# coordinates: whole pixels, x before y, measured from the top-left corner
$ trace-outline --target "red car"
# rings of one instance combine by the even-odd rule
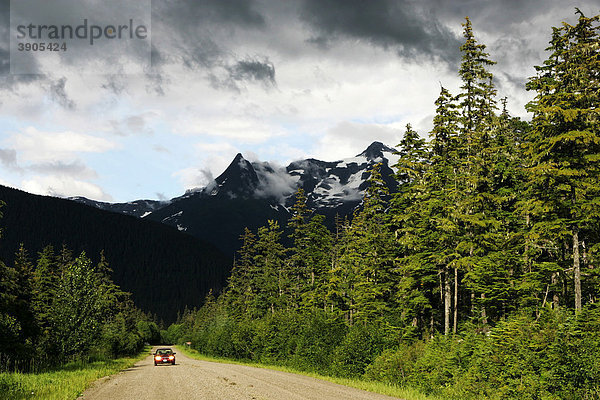
[[[160,364],[169,364],[175,365],[175,352],[173,352],[171,348],[160,348],[155,351],[154,356],[154,365],[156,366]]]

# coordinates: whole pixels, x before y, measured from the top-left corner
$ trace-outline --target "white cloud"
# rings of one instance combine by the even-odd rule
[[[203,135],[216,137],[222,139],[234,140],[238,143],[258,143],[263,142],[275,136],[280,136],[284,133],[277,127],[257,118],[228,116],[224,109],[215,117],[207,118],[190,115],[174,122],[173,129],[176,133],[187,135]]]
[[[374,124],[361,124],[344,121],[329,129],[326,133],[319,141],[314,151],[315,158],[331,161],[352,157],[358,154],[368,147],[373,141],[379,141],[389,146],[394,147],[399,143],[405,130],[390,126]]]
[[[189,168],[182,169],[173,173],[172,176],[178,178],[181,184],[185,190],[195,189],[197,188],[206,187],[214,178],[212,171],[198,167],[187,167]]]
[[[21,132],[13,135],[8,141],[18,153],[21,160],[25,162],[32,162],[36,163],[68,160],[72,160],[77,153],[102,153],[117,148],[117,144],[106,139],[85,134],[78,133],[70,131],[57,132],[41,131],[33,127],[28,127]]]
[[[112,197],[106,193],[98,186],[89,182],[82,181],[68,176],[34,176],[27,180],[21,181],[21,188],[26,191],[36,194],[60,197],[81,196],[100,201],[112,201]]]
[[[164,15],[165,21],[155,21],[154,28],[165,36],[159,49],[162,62],[146,75],[125,75],[118,66],[108,74],[80,73],[73,66],[29,83],[24,82],[3,90],[0,105],[0,147],[15,150],[24,176],[3,176],[15,182],[22,179],[44,184],[34,177],[43,174],[30,166],[54,166],[54,173],[47,169],[46,177],[60,181],[58,170],[71,171],[70,179],[79,182],[97,180],[110,192],[123,185],[109,180],[131,171],[139,171],[142,162],[179,170],[172,174],[186,189],[204,185],[227,167],[237,152],[241,151],[245,157],[287,163],[292,160],[312,157],[328,160],[352,157],[376,139],[395,147],[409,122],[424,137],[428,136],[440,83],[454,94],[458,93],[460,82],[455,70],[434,60],[419,57],[412,59],[398,56],[393,47],[374,46],[369,40],[341,37],[321,47],[307,41],[316,33],[300,17],[296,2],[259,2],[255,4],[264,14],[266,25],[244,25],[241,20],[224,25],[214,21],[199,23],[183,4],[178,15]],[[514,18],[515,8],[499,11],[502,6],[492,2],[474,3],[439,2],[434,13],[445,27],[461,36],[464,11],[472,12],[476,37],[486,44],[491,59],[500,62],[494,69],[499,89],[498,99],[508,95],[511,114],[527,117],[523,106],[533,94],[525,91],[521,83],[547,55],[543,50],[550,38],[552,24],[557,27],[564,18],[573,19],[573,1],[553,0],[544,10],[538,7],[524,18]],[[267,86],[249,81],[227,85],[227,67],[245,59],[267,59],[274,65],[276,85]],[[145,168],[138,179],[157,186],[150,192],[180,189],[171,182],[159,181],[152,168]],[[135,185],[130,185],[129,192],[119,195],[139,198]],[[101,167],[90,160],[99,154],[107,161]],[[125,160],[121,153],[138,154],[146,148],[148,153]],[[1,129],[3,125],[31,128],[21,129]],[[98,169],[97,176],[86,167],[87,163]],[[85,167],[73,168],[78,159]],[[205,4],[193,11],[199,14]],[[55,96],[65,94],[62,102]],[[528,11],[534,6],[522,4]]]

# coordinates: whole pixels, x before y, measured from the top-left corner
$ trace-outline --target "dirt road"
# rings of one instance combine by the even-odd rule
[[[176,366],[166,365],[154,366],[152,356],[148,356],[133,367],[114,376],[98,381],[79,398],[87,400],[102,399],[120,400],[131,399],[137,400],[167,398],[171,400],[188,399],[219,400],[372,400],[389,400],[394,398],[371,393],[300,375],[251,367],[194,360],[178,352]]]

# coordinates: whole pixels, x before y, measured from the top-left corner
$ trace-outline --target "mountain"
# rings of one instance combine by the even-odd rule
[[[172,226],[195,237],[212,243],[227,255],[233,257],[240,244],[238,237],[246,226],[254,231],[271,219],[279,221],[281,226],[285,226],[289,217],[289,208],[293,202],[293,195],[300,186],[306,191],[309,206],[316,212],[325,216],[327,226],[333,227],[335,215],[345,216],[350,214],[359,206],[368,183],[369,171],[375,163],[382,163],[382,177],[392,192],[398,188],[391,167],[397,160],[394,149],[379,142],[374,142],[362,152],[354,157],[331,162],[312,159],[307,159],[293,162],[285,168],[274,166],[266,162],[250,162],[238,153],[225,171],[205,187],[191,190],[167,203],[150,202],[146,200],[111,205],[80,198],[74,200],[104,209],[133,215]]]
[[[0,220],[2,235],[0,239],[0,260],[11,264],[21,242],[33,259],[47,245],[53,245],[57,251],[65,245],[77,255],[84,251],[96,263],[102,249],[113,271],[112,278],[122,289],[132,293],[133,300],[142,310],[156,314],[167,323],[176,320],[177,312],[187,307],[200,306],[205,296],[211,289],[217,291],[222,288],[231,268],[231,260],[211,244],[164,224],[104,210],[65,199],[34,195],[0,185],[0,199],[7,204],[0,209],[4,216]]]
[[[152,212],[168,204],[168,202],[165,202],[153,200],[140,200],[124,203],[115,203],[101,202],[88,199],[84,197],[70,197],[68,199],[104,210],[142,218],[148,215]]]

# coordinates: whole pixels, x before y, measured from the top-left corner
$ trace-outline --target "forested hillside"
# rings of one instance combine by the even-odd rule
[[[398,149],[400,158],[395,167],[399,192],[390,196],[377,165],[371,172],[370,184],[360,209],[351,219],[339,220],[333,233],[325,228],[321,217],[307,208],[304,193],[299,190],[287,227],[271,221],[256,232],[246,230],[225,292],[216,299],[210,296],[202,309],[188,313],[168,329],[174,340],[191,340],[195,348],[209,354],[283,364],[337,375],[373,379],[412,387],[449,398],[580,399],[598,398],[600,385],[600,341],[597,336],[600,325],[598,259],[600,247],[600,35],[599,16],[588,18],[578,11],[578,24],[553,28],[548,58],[526,85],[536,96],[526,107],[534,116],[530,123],[511,117],[505,100],[498,99],[490,67],[494,64],[484,46],[476,40],[469,19],[463,24],[462,62],[458,73],[463,83],[458,94],[441,87],[429,140],[423,140],[409,125]],[[285,248],[281,239],[289,234],[293,244]]]
[[[67,247],[57,249],[47,245],[35,259],[21,246],[12,264],[0,263],[0,372],[9,371],[39,372],[62,364],[69,361],[82,361],[106,359],[121,355],[134,355],[142,349],[145,342],[157,343],[161,339],[158,325],[133,305],[129,293],[123,292],[110,278],[111,267],[102,254],[99,263],[93,264],[84,251],[76,258]],[[19,389],[3,381],[3,390],[14,391]]]
[[[59,251],[64,245],[78,255],[84,251],[97,263],[102,250],[110,262],[112,270],[111,279],[125,291],[130,292],[136,305],[146,312],[156,315],[168,324],[177,318],[177,312],[189,307],[201,306],[203,297],[211,290],[218,290],[223,286],[231,268],[231,261],[211,245],[163,224],[101,210],[63,199],[33,195],[0,185],[0,200],[6,204],[3,208],[4,217],[0,222],[3,234],[0,240],[0,259],[11,266],[21,245],[34,257],[49,244]]]

